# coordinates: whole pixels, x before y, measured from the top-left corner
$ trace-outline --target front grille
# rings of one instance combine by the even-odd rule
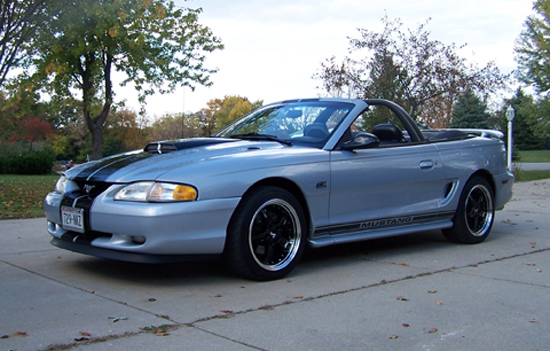
[[[90,230],[89,224],[90,222],[90,210],[95,199],[98,196],[109,188],[113,184],[102,182],[94,182],[76,181],[79,189],[69,193],[65,193],[61,203],[62,206],[79,208],[84,209],[84,226],[87,232]]]
[[[82,195],[87,195],[91,197],[92,199],[96,197],[102,193],[106,190],[112,185],[111,183],[101,182],[92,182],[80,181],[76,181]]]

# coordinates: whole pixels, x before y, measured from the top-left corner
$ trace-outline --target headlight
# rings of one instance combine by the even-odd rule
[[[114,200],[121,201],[148,202],[166,202],[189,201],[193,201],[197,199],[197,193],[196,189],[190,186],[186,185],[170,183],[144,182],[137,182],[124,187],[117,192],[114,197]]]
[[[58,180],[55,186],[55,192],[59,194],[63,194],[64,193],[68,182],[68,178],[64,176],[61,176]]]

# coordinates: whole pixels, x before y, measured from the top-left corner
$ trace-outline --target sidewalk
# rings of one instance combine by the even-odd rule
[[[546,350],[550,344],[550,208],[550,180],[515,184],[513,199],[504,210],[497,213],[492,235],[481,245],[460,245],[447,242],[439,232],[429,232],[394,238],[328,248],[309,252],[293,273],[284,280],[262,283],[239,279],[226,272],[218,261],[154,266],[114,262],[63,251],[50,245],[44,219],[0,221],[0,350],[152,350],[316,350],[485,350],[511,351]]]
[[[523,163],[519,162],[521,163],[514,163],[514,167],[518,168],[521,170],[527,171],[542,170],[550,170],[550,163]]]

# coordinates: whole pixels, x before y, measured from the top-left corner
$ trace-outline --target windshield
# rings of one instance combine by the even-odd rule
[[[290,143],[302,143],[322,147],[334,129],[355,106],[351,103],[328,101],[305,101],[301,102],[293,102],[267,106],[258,110],[226,127],[215,135],[219,137],[259,139],[263,137],[267,140],[278,140]]]

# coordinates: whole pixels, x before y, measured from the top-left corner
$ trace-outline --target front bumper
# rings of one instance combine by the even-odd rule
[[[85,233],[77,233],[64,229],[61,224],[61,205],[63,198],[62,194],[52,193],[47,196],[44,202],[45,211],[48,222],[48,231],[53,237],[52,244],[67,249],[92,255],[127,261],[144,262],[172,260],[179,256],[198,255],[215,255],[223,253],[227,226],[240,198],[232,198],[176,203],[143,203],[114,201],[111,196],[116,190],[114,186],[94,199],[85,217],[87,222]]]

